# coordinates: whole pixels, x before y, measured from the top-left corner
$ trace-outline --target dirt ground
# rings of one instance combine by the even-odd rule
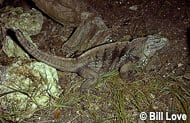
[[[151,110],[155,108],[150,107],[155,104],[153,103],[148,106],[145,106],[145,102],[139,99],[137,94],[138,101],[135,103],[131,99],[127,100],[131,95],[134,96],[135,90],[144,89],[143,93],[147,93],[148,94],[155,91],[154,95],[158,101],[158,107],[166,108],[170,109],[171,101],[170,99],[176,100],[176,104],[186,105],[182,108],[173,108],[184,113],[189,113],[185,111],[190,110],[189,104],[190,100],[189,89],[190,91],[190,55],[189,57],[190,49],[190,0],[85,0],[100,16],[108,27],[112,32],[112,37],[114,41],[120,40],[127,35],[131,35],[132,38],[143,37],[152,34],[159,34],[169,39],[169,46],[158,52],[151,60],[146,69],[146,77],[154,78],[155,76],[159,76],[161,84],[152,85],[150,89],[147,84],[151,81],[147,80],[136,88],[137,84],[131,85],[131,83],[127,89],[133,88],[135,89],[129,92],[125,88],[121,90],[122,86],[117,84],[123,84],[121,81],[116,84],[110,84],[109,87],[115,86],[115,89],[120,91],[113,91],[113,90],[105,92],[102,90],[94,91],[94,95],[90,97],[86,95],[84,99],[80,102],[70,102],[69,108],[65,109],[61,109],[61,114],[60,119],[64,119],[68,121],[70,115],[74,122],[84,122],[88,123],[93,122],[103,122],[107,123],[116,122],[135,122],[139,121],[127,116],[128,111],[141,111],[144,109]],[[61,45],[59,41],[55,42],[50,42],[49,45],[44,46],[43,41],[39,43],[40,49],[44,50],[59,49]],[[176,93],[159,94],[162,92],[158,89],[164,87],[170,87],[172,92],[176,89]],[[13,3],[8,2],[4,5],[26,6],[24,2],[17,1]],[[70,95],[64,95],[66,101],[68,101],[70,96],[77,97],[78,95],[70,91]],[[5,57],[1,53],[1,57],[5,59],[0,61],[4,64],[10,59]],[[110,98],[107,105],[103,103],[108,102],[94,96],[95,95],[102,98]],[[184,97],[182,101],[174,96],[175,94],[180,96],[181,93]],[[62,87],[69,85],[67,82],[63,82]],[[53,116],[46,112],[43,115],[49,114],[51,120]],[[122,103],[116,101],[120,99],[125,101]],[[87,107],[93,107],[93,110],[87,110]],[[152,86],[159,86],[154,91]],[[123,110],[129,110],[127,111],[118,111],[123,106]],[[113,113],[117,120],[112,120]],[[80,107],[81,114],[78,111],[78,107]],[[134,93],[129,96],[126,93]],[[32,38],[37,39],[40,37],[38,36]],[[36,120],[28,119],[31,122]],[[141,107],[136,104],[138,102]],[[133,106],[125,106],[129,104]],[[59,51],[56,52],[59,56]],[[117,106],[120,107],[117,111]],[[61,120],[56,121],[61,123]],[[73,105],[76,109],[72,108]],[[176,82],[178,84],[172,84]],[[113,100],[113,103],[109,102]],[[81,110],[85,110],[85,112],[81,111]],[[84,97],[83,95],[80,99]]]

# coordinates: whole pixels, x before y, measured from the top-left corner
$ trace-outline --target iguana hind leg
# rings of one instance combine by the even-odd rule
[[[86,79],[81,86],[81,90],[84,91],[88,90],[89,89],[97,83],[98,79],[98,74],[94,71],[88,67],[83,67],[79,69],[78,74],[84,78]]]

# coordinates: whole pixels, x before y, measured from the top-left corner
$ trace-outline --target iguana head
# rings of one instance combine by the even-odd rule
[[[152,57],[155,53],[157,51],[163,48],[163,47],[168,45],[168,39],[166,38],[164,38],[159,35],[151,35],[147,36],[147,39],[144,45],[144,49],[143,52],[146,58],[147,57]]]
[[[139,58],[138,62],[139,66],[142,66],[146,65],[148,60],[159,50],[168,45],[168,39],[166,38],[164,38],[157,34],[153,35],[149,35],[146,37],[139,38],[132,40],[131,44],[130,44],[132,48],[132,53],[131,51],[132,56],[137,56]]]
[[[164,38],[159,35],[148,35],[150,36],[135,39],[132,41],[130,47],[132,47],[132,52],[130,53],[132,57],[137,56],[139,59],[133,63],[134,62],[130,62],[128,63],[123,65],[120,69],[120,75],[123,80],[128,80],[130,81],[134,79],[138,70],[142,70],[147,64],[149,59],[159,50],[168,45],[168,39],[166,38]]]

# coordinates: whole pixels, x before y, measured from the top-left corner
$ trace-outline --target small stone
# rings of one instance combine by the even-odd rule
[[[179,67],[180,67],[184,65],[181,63],[179,63],[178,66]]]
[[[137,11],[138,7],[138,5],[134,5],[128,8],[131,10],[136,11]]]

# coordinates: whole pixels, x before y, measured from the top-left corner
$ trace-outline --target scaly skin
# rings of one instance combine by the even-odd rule
[[[168,42],[166,38],[164,38],[158,37],[157,40],[145,37],[134,39],[134,40],[130,42],[128,41],[105,44],[98,46],[88,50],[79,56],[75,58],[65,58],[51,55],[43,52],[38,49],[37,48],[34,44],[30,42],[26,39],[21,31],[17,30],[16,31],[16,35],[20,43],[28,53],[38,60],[43,62],[59,70],[64,71],[77,73],[83,77],[87,79],[82,85],[81,88],[84,90],[88,89],[97,82],[101,70],[102,68],[105,72],[117,67],[121,67],[122,69],[122,66],[128,64],[130,60],[131,61],[135,60],[135,62],[138,61],[138,63],[142,65],[159,50],[165,46]]]
[[[26,39],[22,32],[18,30],[16,31],[16,35],[20,43],[28,53],[38,60],[43,62],[60,70],[61,71],[74,72],[78,72],[79,68],[83,67],[84,66],[93,61],[96,56],[96,54],[102,53],[106,50],[109,50],[115,48],[116,46],[122,48],[120,49],[127,47],[128,43],[128,41],[123,42],[119,42],[107,44],[102,45],[94,48],[90,50],[89,50],[78,57],[74,58],[65,58],[51,55],[43,52],[38,49],[37,48],[36,46]]]

